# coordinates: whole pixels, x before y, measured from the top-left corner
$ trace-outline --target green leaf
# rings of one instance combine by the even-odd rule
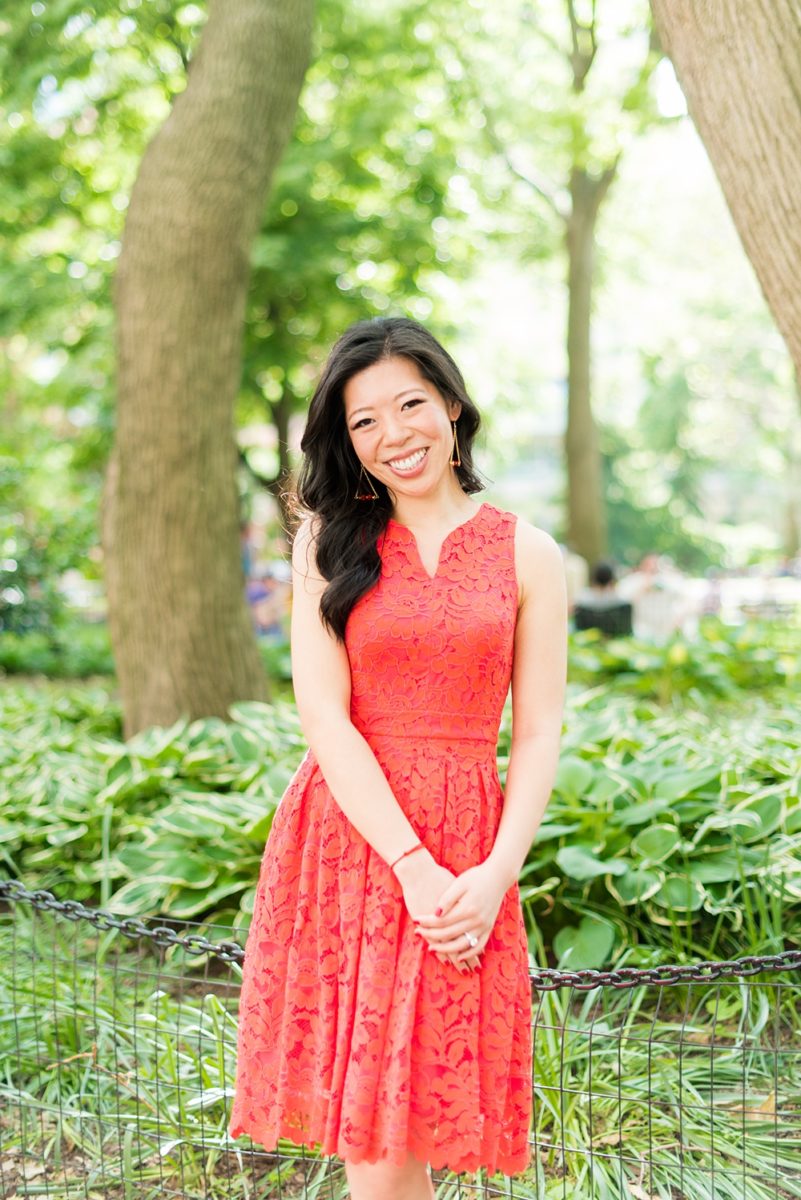
[[[271,827],[274,815],[274,809],[267,812],[252,823],[246,825],[243,831],[245,836],[249,839],[260,845],[265,843]]]
[[[663,798],[669,801],[678,801],[694,793],[707,784],[719,782],[720,768],[716,764],[704,768],[693,770],[677,770],[669,771],[656,782],[654,788],[654,795],[658,798]]]
[[[570,823],[550,823],[544,822],[540,826],[534,840],[534,844],[538,844],[570,834],[581,828],[581,824],[576,822]]]
[[[133,880],[125,884],[112,895],[108,903],[108,909],[116,914],[131,915],[155,914],[160,912],[163,898],[164,887],[159,881],[148,878]]]
[[[631,844],[631,849],[633,853],[653,863],[659,863],[663,862],[672,855],[682,840],[680,831],[673,825],[660,824],[652,826],[640,832],[633,840]]]
[[[611,876],[606,880],[606,885],[611,894],[622,904],[627,906],[639,903],[648,899],[658,891],[664,880],[663,873],[643,867],[630,868],[615,878]]]
[[[238,727],[232,727],[229,732],[228,741],[233,757],[240,762],[257,763],[263,761],[267,753],[267,749],[262,738],[249,729]]]
[[[579,926],[562,926],[554,938],[554,950],[558,957],[558,968],[563,969],[599,969],[606,964],[613,948],[615,937],[615,930],[612,924],[602,919],[588,915],[582,918]]]
[[[751,841],[766,837],[777,830],[781,826],[783,803],[780,787],[772,787],[753,796],[738,805],[734,810],[734,814],[738,816],[746,814],[755,819],[749,834],[743,834],[743,840]]]
[[[167,898],[164,905],[164,911],[177,918],[188,919],[195,917],[199,914],[207,912],[229,896],[245,890],[245,882],[241,880],[229,880],[207,890],[199,891],[192,889],[181,888]]]
[[[47,842],[53,846],[64,846],[71,842],[78,841],[88,832],[89,827],[86,823],[70,826],[61,826],[60,828],[48,830],[46,837]]]
[[[696,911],[701,908],[704,900],[704,892],[702,886],[688,874],[673,874],[667,876],[658,891],[653,894],[653,902],[658,905],[680,913]]]
[[[732,851],[725,849],[720,851],[709,851],[704,857],[691,861],[688,868],[689,875],[700,884],[735,882],[739,880],[742,872],[753,873],[754,867],[738,863],[738,856]]]
[[[642,824],[661,814],[671,804],[667,798],[657,798],[632,804],[620,809],[616,816],[616,820],[618,824],[625,827]]]
[[[185,718],[180,718],[171,727],[151,727],[136,734],[126,742],[128,754],[150,762],[175,759],[182,755],[182,749],[179,743],[189,724]]]
[[[559,764],[553,789],[569,799],[580,799],[588,790],[593,780],[593,770],[587,762],[574,757],[563,757]]]
[[[162,830],[180,834],[190,839],[196,839],[200,836],[206,837],[221,836],[225,831],[225,825],[214,820],[213,810],[208,806],[194,808],[183,802],[175,802],[160,812],[153,822],[153,829],[158,832]]]
[[[606,861],[599,858],[588,848],[576,845],[561,848],[555,857],[555,861],[564,874],[573,879],[582,882],[608,873],[620,875],[625,873],[627,867],[625,863],[613,859]]]

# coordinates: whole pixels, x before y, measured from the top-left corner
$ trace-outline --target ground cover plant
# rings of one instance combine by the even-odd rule
[[[614,682],[628,693],[652,698],[666,704],[680,697],[690,698],[695,694],[735,699],[742,690],[764,690],[782,686],[797,687],[801,679],[801,627],[796,623],[748,621],[741,625],[729,625],[716,618],[706,617],[701,621],[697,636],[689,637],[677,634],[661,645],[630,637],[606,638],[596,630],[573,632],[569,645],[569,677],[575,683],[591,686],[603,682]]]
[[[666,702],[697,690],[722,697],[735,697],[740,689],[764,690],[784,686],[798,686],[801,676],[801,630],[798,625],[752,620],[740,625],[729,625],[713,617],[703,618],[697,636],[688,638],[678,633],[662,646],[630,637],[607,639],[594,630],[571,633],[569,641],[569,672],[572,682],[589,686],[614,681],[628,692]],[[106,623],[88,623],[64,616],[53,629],[11,630],[0,625],[0,673],[74,679],[98,675],[113,676],[114,664]],[[267,673],[279,690],[291,677],[288,642],[261,639],[260,652]]]
[[[531,933],[538,931],[551,964],[597,967],[614,961],[622,951],[633,951],[637,962],[771,952],[799,943],[801,931],[801,733],[788,695],[759,699],[747,692],[748,707],[695,697],[691,706],[667,709],[604,685],[570,695],[562,755],[553,796],[520,878]],[[179,721],[171,728],[150,728],[123,743],[118,713],[103,687],[60,691],[5,685],[0,729],[0,858],[6,875],[119,912],[210,920],[245,930],[252,908],[260,858],[277,803],[305,748],[293,706],[238,703],[230,720]],[[499,763],[503,777],[509,750],[509,719],[503,721]]]
[[[6,626],[0,618],[0,676],[38,676],[51,679],[87,679],[97,676],[112,677],[116,670],[107,624],[103,621],[85,621],[67,611],[46,627],[16,629]],[[260,639],[259,650],[269,679],[279,688],[291,679],[288,641]]]

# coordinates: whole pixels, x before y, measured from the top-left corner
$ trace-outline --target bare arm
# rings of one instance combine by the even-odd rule
[[[519,521],[516,538],[516,562],[521,595],[515,638],[512,690],[513,717],[511,750],[502,816],[496,840],[488,861],[496,865],[508,887],[515,882],[541,822],[552,790],[558,762],[566,681],[567,645],[567,600],[564,568],[561,553],[553,538],[523,521]]]
[[[350,720],[351,679],[347,651],[322,624],[318,603],[327,583],[317,571],[310,525],[306,522],[297,535],[293,549],[293,596],[291,634],[292,667],[295,696],[303,730],[334,798],[351,823],[380,856],[390,863],[419,840],[397,801],[371,748]]]
[[[319,602],[327,582],[317,572],[311,529],[307,522],[298,533],[293,549],[293,599],[291,640],[294,689],[302,727],[331,793],[349,821],[384,860],[390,863],[418,842],[417,835],[398,803],[373,752],[350,718],[351,680],[347,649],[328,632],[320,619]],[[412,918],[431,910],[454,875],[438,864],[426,848],[400,860],[395,873],[402,888],[405,905]],[[454,962],[457,970],[464,971],[477,967],[478,959],[472,956],[455,964],[455,957],[445,952],[440,958]]]

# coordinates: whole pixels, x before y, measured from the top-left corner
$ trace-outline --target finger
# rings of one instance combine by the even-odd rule
[[[461,958],[475,954],[484,947],[486,939],[482,936],[479,936],[475,945],[468,943],[463,931],[461,935],[449,941],[435,943],[437,951],[441,953],[452,954]]]
[[[423,914],[414,918],[416,924],[428,928],[441,928],[447,918],[452,922],[466,919],[468,913],[459,913],[455,907],[462,898],[461,894],[450,901],[440,900],[437,909],[434,913]],[[447,909],[442,906],[447,902]]]
[[[465,962],[472,965],[476,968],[480,968],[482,964],[480,957],[480,952],[477,948],[475,951],[471,951],[468,955],[464,957],[457,955],[455,960]]]
[[[466,893],[466,888],[464,883],[461,879],[457,878],[448,885],[441,895],[434,915],[439,918],[447,916],[458,902]]]
[[[449,941],[454,941],[463,936],[466,931],[474,931],[477,923],[475,918],[462,917],[461,919],[444,926],[417,926],[417,931],[431,943],[442,944]]]
[[[475,956],[468,959],[463,959],[456,957],[452,958],[451,960],[456,968],[461,973],[471,973],[475,970],[481,968],[480,960]]]
[[[431,934],[421,931],[420,935],[426,942],[430,949],[438,951],[444,950],[448,953],[453,953],[456,948],[463,949],[468,949],[463,932],[455,935],[451,935]]]

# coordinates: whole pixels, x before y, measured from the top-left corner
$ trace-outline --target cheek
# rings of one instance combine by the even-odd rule
[[[451,424],[447,414],[444,412],[438,415],[436,419],[431,421],[432,432],[435,432],[438,437],[444,441],[450,439],[451,435]]]
[[[365,460],[370,457],[372,444],[375,440],[374,436],[371,436],[371,431],[363,430],[359,430],[349,434],[349,438],[352,449],[356,456],[360,460]]]

